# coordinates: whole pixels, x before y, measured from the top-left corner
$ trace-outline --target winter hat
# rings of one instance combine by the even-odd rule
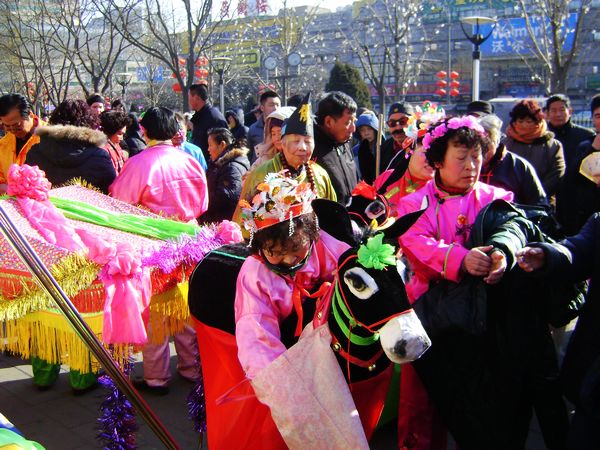
[[[312,110],[310,102],[310,92],[306,94],[306,95],[302,103],[292,114],[287,120],[282,129],[282,136],[287,135],[294,134],[314,137]]]
[[[486,101],[473,101],[467,106],[466,115],[472,115],[476,117],[480,117],[494,113],[494,108],[492,104]]]
[[[296,109],[295,107],[285,106],[286,107],[281,107],[269,114],[267,118],[269,122],[269,127],[276,126],[282,126],[286,119],[288,119]]]
[[[406,102],[396,102],[391,105],[388,111],[388,118],[393,114],[400,113],[404,114],[408,116],[414,114],[414,111],[413,106]]]
[[[360,126],[366,125],[370,127],[377,131],[379,130],[379,121],[376,115],[371,112],[367,112],[369,113],[364,113],[359,116],[355,124],[357,131]]]

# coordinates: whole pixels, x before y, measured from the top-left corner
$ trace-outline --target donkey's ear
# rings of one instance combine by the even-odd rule
[[[426,210],[428,206],[428,198],[424,197],[421,205],[421,209],[407,214],[403,216],[396,219],[394,223],[390,226],[382,230],[384,234],[384,238],[387,240],[397,240],[397,238],[406,232],[421,216]]]
[[[311,204],[313,209],[318,218],[319,227],[333,237],[350,245],[355,245],[356,241],[347,209],[340,203],[325,199],[314,199]]]

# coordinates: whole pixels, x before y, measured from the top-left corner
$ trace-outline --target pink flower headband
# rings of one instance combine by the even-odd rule
[[[430,147],[432,142],[437,139],[442,137],[447,133],[449,129],[469,128],[475,131],[482,136],[485,136],[485,130],[478,122],[476,118],[472,116],[465,116],[461,117],[455,117],[441,123],[432,129],[430,128],[423,138],[422,146],[427,151]]]

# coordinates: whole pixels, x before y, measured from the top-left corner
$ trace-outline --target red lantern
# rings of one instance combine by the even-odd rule
[[[435,91],[435,93],[441,97],[445,96],[446,94],[446,90],[440,88]]]
[[[450,83],[450,86],[453,88],[458,88],[460,86],[460,82],[456,80],[452,80]]]
[[[458,89],[451,89],[449,93],[450,93],[451,96],[455,97],[459,95],[460,93]]]
[[[447,76],[447,72],[446,72],[442,70],[442,71],[437,72],[436,76],[441,79],[446,78]]]
[[[264,85],[259,85],[258,87],[260,91],[261,89],[261,91],[265,89],[265,86]]]
[[[172,74],[172,78],[177,78],[177,75],[174,71]]]
[[[186,65],[187,60],[184,58],[179,58],[178,61],[180,65]]]
[[[436,85],[442,88],[447,86],[448,83],[445,80],[441,79],[436,82]]]
[[[199,76],[202,78],[204,78],[208,77],[209,73],[210,72],[206,69],[201,69],[199,70],[200,74]]]
[[[172,86],[173,91],[178,93],[182,91],[182,88],[180,84],[178,83],[174,84]]]
[[[452,71],[450,74],[450,78],[453,79],[457,79],[459,77],[459,73],[455,71]]]
[[[208,65],[208,60],[207,58],[203,56],[198,58],[195,64],[198,67],[202,67]]]

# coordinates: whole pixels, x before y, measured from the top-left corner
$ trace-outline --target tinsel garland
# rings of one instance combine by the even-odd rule
[[[101,415],[98,419],[99,425],[99,433],[96,438],[102,443],[104,449],[111,450],[133,450],[137,448],[136,441],[136,434],[138,427],[135,416],[135,411],[131,403],[121,391],[116,387],[111,378],[107,375],[103,375],[98,378],[100,384],[110,391],[108,396],[102,403],[100,407]],[[126,362],[125,373],[128,373],[130,369],[130,364]]]
[[[193,423],[193,427],[196,432],[202,435],[206,432],[206,415],[205,396],[202,372],[201,370],[199,379],[196,385],[192,389],[187,398],[188,412],[188,417]]]

